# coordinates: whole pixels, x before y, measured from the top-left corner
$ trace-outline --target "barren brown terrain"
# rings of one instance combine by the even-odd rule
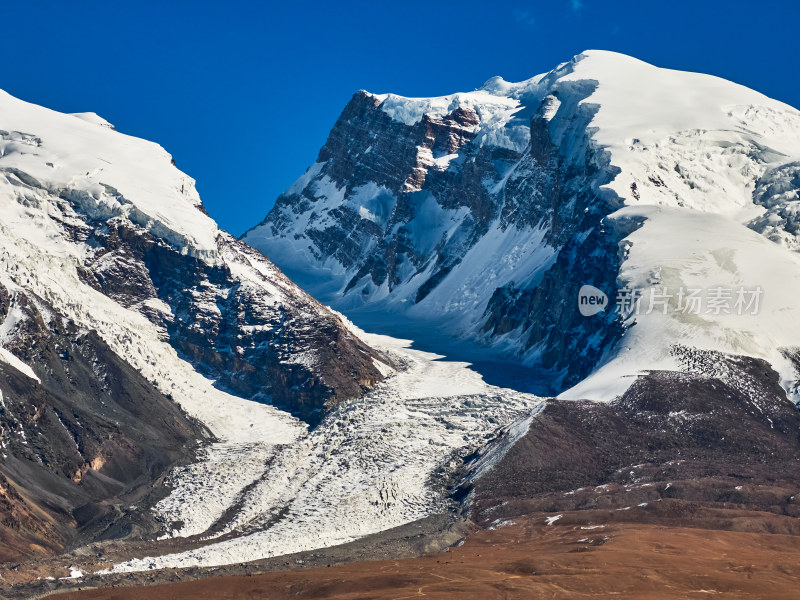
[[[137,600],[146,596],[149,600],[330,599],[409,599],[578,598],[663,599],[724,597],[741,598],[797,599],[800,592],[800,536],[652,525],[601,520],[614,516],[606,512],[591,513],[570,513],[548,526],[544,515],[532,516],[501,529],[476,531],[463,545],[447,552],[410,559],[356,563],[330,567],[242,576],[209,578],[183,583],[143,587],[95,589],[50,596],[59,600]],[[743,513],[737,517],[756,530],[781,529],[783,517],[766,517]]]

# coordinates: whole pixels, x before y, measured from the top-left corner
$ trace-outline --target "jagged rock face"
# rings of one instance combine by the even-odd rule
[[[622,237],[618,231],[604,227],[604,218],[617,204],[610,204],[597,195],[595,184],[611,181],[611,174],[601,170],[602,152],[587,146],[584,156],[569,156],[563,147],[553,140],[549,124],[563,105],[557,91],[544,98],[531,123],[529,152],[521,158],[505,183],[505,201],[500,218],[500,223],[522,227],[544,227],[545,233],[542,244],[554,248],[554,255],[549,266],[543,269],[535,284],[512,281],[496,289],[486,305],[481,333],[492,340],[518,332],[522,333],[520,350],[524,353],[535,347],[543,348],[537,360],[546,369],[561,373],[561,378],[550,390],[555,393],[580,381],[599,361],[603,352],[612,346],[624,331],[620,322],[610,310],[590,323],[575,310],[575,291],[587,282],[605,289],[614,289],[620,262],[619,248]],[[574,97],[575,106],[568,135],[575,136],[586,129],[596,111],[596,107],[579,104]],[[588,146],[588,141],[581,139],[580,144]]]
[[[508,335],[516,331],[526,332],[525,347],[545,346],[539,358],[541,366],[561,373],[561,377],[548,390],[554,394],[579,382],[624,332],[623,324],[612,312],[602,315],[589,324],[574,308],[574,291],[582,286],[584,281],[591,281],[607,289],[613,289],[618,260],[617,255],[619,239],[596,226],[585,239],[573,238],[561,248],[553,265],[545,273],[535,287],[518,287],[512,282],[495,290],[486,307],[486,317],[481,332],[492,337]]]
[[[202,373],[215,380],[220,387],[238,396],[264,400],[313,424],[321,419],[326,409],[341,400],[358,396],[383,378],[372,362],[373,351],[344,329],[339,319],[310,297],[306,296],[260,254],[227,234],[220,233],[218,244],[223,263],[211,264],[179,252],[168,244],[121,221],[87,222],[86,242],[96,250],[82,271],[85,282],[124,305],[136,307],[148,318],[164,330],[164,337]],[[282,302],[276,302],[261,289],[233,275],[232,267],[259,265],[267,272],[254,274],[265,283],[286,290]]]
[[[785,327],[787,311],[797,311],[798,269],[793,256],[763,239],[797,250],[797,166],[800,153],[800,112],[750,90],[710,76],[664,70],[615,53],[588,51],[544,74],[516,84],[495,77],[475,92],[417,99],[358,92],[346,107],[314,165],[280,197],[263,222],[243,236],[296,278],[311,272],[301,283],[344,311],[367,305],[442,324],[453,333],[476,339],[550,372],[540,393],[566,393],[572,398],[613,399],[645,370],[676,368],[670,347],[684,344],[765,358],[788,378],[795,378],[777,348],[797,345],[800,329]],[[679,289],[712,287],[761,287],[770,298],[757,319],[732,321],[713,313],[696,320],[686,315],[675,296]],[[587,319],[578,310],[578,289],[590,284],[606,292],[611,309],[620,291],[633,288],[645,298],[641,314],[606,310]],[[647,295],[666,286],[673,292],[667,319],[647,313]],[[752,258],[774,265],[767,274]]]
[[[452,186],[443,180],[445,164],[436,158],[452,155],[474,138],[478,119],[477,114],[469,108],[459,108],[439,118],[424,115],[413,127],[397,122],[380,109],[379,99],[365,92],[355,94],[334,127],[326,144],[320,152],[316,180],[340,188],[354,189],[363,184],[366,188],[357,193],[371,195],[368,208],[346,202],[339,205],[318,207],[318,196],[308,187],[283,195],[277,203],[281,208],[272,213],[276,227],[290,229],[299,215],[310,211],[317,226],[306,231],[307,237],[313,241],[312,250],[321,261],[332,255],[345,269],[354,269],[356,273],[348,284],[348,291],[366,277],[375,286],[388,285],[390,289],[407,279],[410,264],[415,272],[423,268],[430,257],[411,241],[413,233],[403,226],[415,217],[424,195],[418,192],[431,188],[449,190]],[[466,205],[481,223],[471,223],[468,228],[485,226],[492,210],[475,177],[481,177],[480,167],[460,171],[456,184],[460,190],[469,189],[475,192],[463,196],[457,193],[442,199],[442,204],[454,209]],[[436,271],[447,269],[447,258],[443,258]],[[481,156],[480,161],[489,162],[494,156]]]
[[[603,165],[603,153],[585,140],[585,130],[596,109],[579,102],[593,91],[592,83],[563,84],[571,100],[560,103],[558,89],[544,99],[536,112],[517,114],[517,106],[477,107],[455,101],[445,110],[421,113],[417,121],[399,120],[386,111],[386,98],[361,91],[354,96],[335,125],[314,166],[277,203],[263,224],[243,236],[293,272],[324,265],[342,274],[342,294],[372,303],[386,298],[452,314],[464,313],[461,325],[486,340],[515,335],[518,355],[546,346],[536,360],[574,384],[596,361],[599,355],[621,332],[618,326],[607,328],[603,336],[596,336],[597,324],[584,321],[572,309],[572,288],[587,280],[613,286],[618,266],[618,236],[601,228],[601,220],[613,207],[597,195],[597,185],[612,178]],[[518,241],[508,246],[511,256],[498,255],[490,271],[469,276],[471,255],[499,251],[492,239],[505,237]],[[488,139],[492,125],[509,120],[502,140]],[[550,124],[556,112],[569,123],[567,132],[554,130]],[[521,273],[501,272],[504,261],[521,267]],[[559,343],[567,329],[573,342],[567,346]],[[567,150],[561,143],[564,137],[577,139]],[[576,349],[583,349],[584,360],[575,360]],[[528,259],[536,266],[516,264]],[[305,262],[295,259],[305,253]]]

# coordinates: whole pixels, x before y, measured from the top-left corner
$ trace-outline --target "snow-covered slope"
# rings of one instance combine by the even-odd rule
[[[75,530],[106,514],[115,503],[107,501],[135,486],[150,486],[175,460],[187,460],[199,443],[213,436],[216,445],[202,454],[210,464],[220,456],[235,456],[224,478],[233,495],[252,482],[249,473],[236,474],[236,463],[244,456],[267,458],[277,445],[290,443],[306,430],[297,417],[313,424],[336,402],[359,396],[383,378],[379,355],[347,329],[340,317],[308,296],[261,254],[221,231],[203,209],[192,180],[175,167],[169,154],[153,143],[121,134],[95,114],[65,115],[29,104],[0,92],[0,373],[0,446],[0,476],[18,485],[29,502],[45,501],[59,532],[53,544],[63,544]],[[71,512],[81,505],[87,516],[78,518]]]
[[[313,273],[300,281],[342,310],[369,305],[444,324],[452,333],[476,338],[553,373],[543,390],[574,398],[611,399],[623,391],[640,372],[655,368],[677,368],[676,346],[689,346],[765,358],[785,377],[788,389],[796,377],[783,352],[800,343],[800,258],[797,254],[797,207],[800,167],[800,112],[742,86],[712,76],[662,69],[620,54],[590,50],[544,74],[516,84],[495,77],[473,92],[421,99],[357,92],[335,125],[315,164],[280,198],[264,222],[243,237],[292,274]],[[583,285],[594,285],[609,296],[608,309],[588,318],[579,312],[578,293]],[[616,311],[615,300],[630,288],[642,298],[638,311]],[[702,300],[698,314],[685,301],[690,292]]]
[[[176,169],[169,154],[155,143],[118,133],[104,120],[93,113],[66,115],[36,105],[25,103],[0,90],[2,165],[5,172],[21,171],[53,188],[61,189],[92,216],[106,218],[122,214],[133,222],[193,254],[211,257],[216,257],[218,230],[213,220],[198,209],[201,204],[192,179]],[[142,168],[147,165],[147,175],[143,177]]]
[[[246,397],[263,397],[306,417],[330,398],[360,395],[364,386],[381,379],[365,346],[347,332],[337,317],[305,294],[264,257],[220,230],[203,209],[192,179],[176,169],[169,154],[154,143],[117,133],[96,115],[65,115],[19,101],[4,93],[0,95],[0,192],[6,271],[31,271],[24,287],[42,295],[61,297],[84,313],[74,319],[89,329],[97,329],[121,355],[135,362],[144,350],[128,350],[129,336],[110,333],[132,320],[148,320],[152,338],[169,342],[205,374],[219,380],[220,386]],[[169,378],[171,367],[154,360],[154,378],[160,383]],[[102,320],[108,312],[108,334]],[[18,285],[19,274],[6,287]],[[89,307],[99,306],[93,315]]]

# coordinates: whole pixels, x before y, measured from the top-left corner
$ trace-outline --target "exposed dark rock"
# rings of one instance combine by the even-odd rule
[[[702,357],[725,371],[716,377],[694,373],[656,372],[640,377],[619,400],[607,404],[577,401],[549,401],[543,411],[532,420],[529,431],[481,478],[461,491],[472,490],[473,516],[483,523],[529,513],[628,507],[670,499],[684,501],[685,521],[691,521],[689,503],[698,511],[710,507],[745,508],[800,517],[800,504],[794,500],[800,481],[800,414],[779,385],[777,374],[762,360],[703,353]]]
[[[330,405],[357,396],[383,378],[371,359],[379,356],[345,328],[339,317],[299,289],[260,253],[220,231],[217,242],[220,254],[229,258],[212,264],[157,236],[123,217],[92,217],[83,194],[72,190],[59,190],[58,206],[65,231],[72,241],[88,244],[94,251],[77,270],[85,282],[125,307],[137,309],[164,330],[164,338],[201,372],[217,381],[218,386],[234,394],[274,404],[315,425]],[[274,294],[260,285],[246,285],[231,272],[231,263],[241,265],[274,289]],[[155,309],[148,300],[163,301],[170,313]],[[25,185],[42,186],[33,180]]]
[[[34,303],[26,293],[16,292],[13,305],[24,315],[8,348],[33,369],[40,383],[6,362],[0,362],[0,418],[1,448],[0,473],[4,487],[0,536],[0,556],[30,556],[60,549],[100,533],[125,510],[122,499],[145,493],[174,463],[189,459],[200,442],[207,437],[203,427],[187,418],[177,406],[116,354],[94,332],[81,331],[74,323],[61,319],[51,306],[47,323],[36,306],[48,306],[40,297]],[[0,299],[3,316],[9,311],[10,296],[2,289]]]

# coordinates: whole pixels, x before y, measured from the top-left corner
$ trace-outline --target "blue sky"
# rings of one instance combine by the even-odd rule
[[[173,154],[179,167],[195,178],[209,213],[225,228],[238,235],[262,219],[280,193],[312,163],[339,113],[356,89],[424,97],[474,89],[495,74],[512,81],[530,78],[590,47],[623,52],[661,66],[711,73],[746,85],[795,106],[800,106],[797,36],[800,8],[791,2],[555,0],[548,2],[523,2],[507,0],[444,2],[268,2],[163,0],[113,1],[19,0],[0,4],[3,25],[0,87],[15,96],[65,112],[95,111],[116,125],[120,131],[157,141]]]

